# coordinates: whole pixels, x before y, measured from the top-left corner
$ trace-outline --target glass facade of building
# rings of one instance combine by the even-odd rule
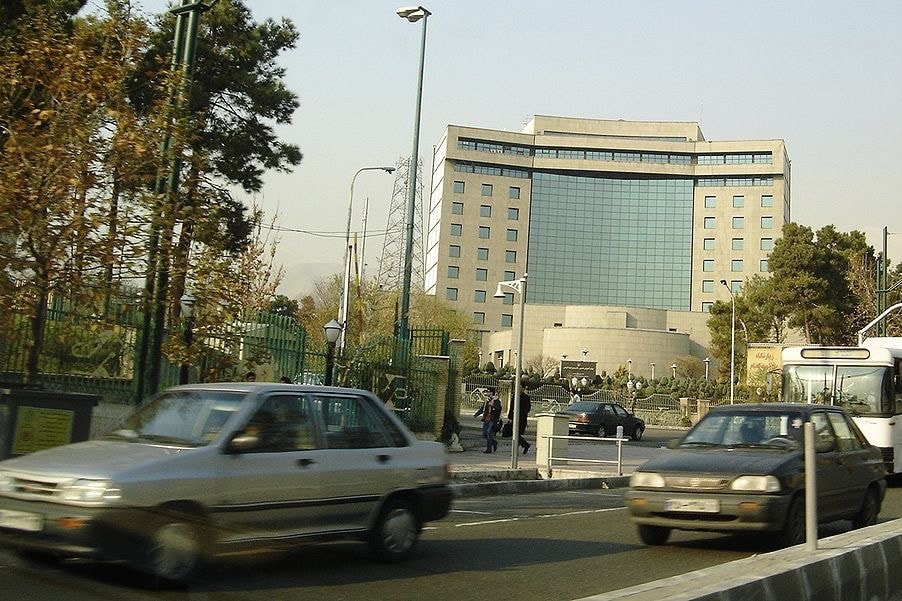
[[[679,310],[690,310],[693,215],[693,181],[689,179],[622,179],[576,176],[537,172],[533,173],[528,249],[529,301],[538,304],[574,304],[632,306]]]

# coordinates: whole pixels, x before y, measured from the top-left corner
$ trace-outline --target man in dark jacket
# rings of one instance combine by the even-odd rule
[[[524,437],[524,435],[527,425],[528,416],[531,410],[531,401],[529,396],[521,386],[520,392],[519,411],[519,419],[517,440],[517,444],[523,448],[523,455],[527,453],[531,445]],[[513,420],[514,408],[514,404],[512,401],[509,406],[508,417],[509,420]]]

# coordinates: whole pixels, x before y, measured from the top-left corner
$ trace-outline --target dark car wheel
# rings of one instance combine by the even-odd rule
[[[804,502],[802,497],[797,496],[792,501],[788,510],[783,530],[777,536],[777,544],[781,547],[789,547],[805,543],[806,539],[806,524]]]
[[[638,531],[640,538],[645,545],[655,546],[662,545],[666,543],[671,533],[671,529],[664,527],[645,525],[638,525]]]
[[[608,437],[609,435],[607,427],[603,425],[600,425],[596,431],[595,436],[598,437]]]
[[[860,528],[876,524],[880,509],[880,505],[877,492],[873,486],[866,491],[860,511],[853,517],[852,522],[854,528]]]
[[[393,500],[388,502],[382,511],[369,537],[370,546],[374,554],[381,560],[393,562],[400,561],[408,557],[414,549],[418,538],[420,527],[419,521],[412,507],[408,502],[401,500]]]
[[[634,429],[632,435],[632,439],[635,441],[640,441],[644,433],[644,429],[641,425],[637,425]]]
[[[167,586],[184,582],[198,569],[202,555],[202,544],[196,516],[174,514],[158,521],[152,531],[146,545],[142,569],[155,580],[158,586]]]

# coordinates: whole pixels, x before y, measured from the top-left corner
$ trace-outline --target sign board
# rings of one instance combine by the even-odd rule
[[[594,380],[596,373],[596,369],[597,363],[593,361],[575,361],[563,360],[561,363],[561,376],[568,380],[575,377],[580,379],[584,377],[590,381]]]
[[[21,405],[18,410],[16,420],[12,451],[14,455],[21,455],[69,443],[72,439],[72,430],[74,418],[74,411]]]
[[[760,385],[768,382],[768,374],[780,374],[782,367],[782,351],[783,345],[777,344],[759,344],[753,343],[748,345],[747,354],[747,380],[750,385]]]

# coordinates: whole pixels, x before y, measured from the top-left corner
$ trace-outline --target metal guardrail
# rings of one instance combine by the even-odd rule
[[[574,436],[550,435],[541,436],[544,439],[548,439],[546,458],[546,464],[549,470],[554,469],[554,461],[567,461],[568,465],[572,463],[595,464],[612,464],[617,466],[617,476],[623,476],[622,463],[623,456],[622,451],[623,443],[630,440],[623,436],[623,427],[618,425],[616,437],[596,437]],[[585,458],[561,457],[552,455],[553,445],[551,441],[555,439],[587,441],[610,442],[616,443],[617,447],[617,460],[612,460],[593,459]]]

